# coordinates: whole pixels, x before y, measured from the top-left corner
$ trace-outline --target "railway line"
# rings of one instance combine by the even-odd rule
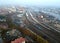
[[[60,43],[60,33],[57,32],[53,30],[50,30],[51,28],[44,24],[40,23],[39,24],[37,20],[37,23],[35,19],[33,19],[34,18],[30,16],[33,20],[36,24],[35,24],[31,21],[29,20],[31,19],[28,19],[29,16],[25,16],[27,17],[27,21],[29,22],[29,25],[26,24],[28,27],[29,28],[34,32],[39,35],[43,35],[41,36],[43,37],[52,43]],[[28,13],[28,15],[29,15],[29,14]],[[58,33],[58,34],[57,35],[57,33]]]

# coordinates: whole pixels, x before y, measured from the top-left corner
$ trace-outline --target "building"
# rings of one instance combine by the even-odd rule
[[[21,37],[17,39],[15,39],[15,41],[10,42],[12,43],[25,43],[25,38]]]

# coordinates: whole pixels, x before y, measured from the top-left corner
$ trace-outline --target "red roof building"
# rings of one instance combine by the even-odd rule
[[[25,43],[25,38],[21,37],[17,39],[16,39],[10,43]]]

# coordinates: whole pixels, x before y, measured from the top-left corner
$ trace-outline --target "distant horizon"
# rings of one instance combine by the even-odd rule
[[[15,5],[28,6],[37,6],[40,7],[38,6],[45,7],[60,7],[60,0],[0,0],[0,6],[7,5]]]
[[[13,5],[9,4],[11,5],[0,5],[0,7],[5,6],[5,7],[8,6],[17,6],[28,7],[37,7],[40,8],[38,7],[45,8],[60,8],[60,5],[59,7],[57,6],[46,6],[34,5],[30,6],[32,5]]]

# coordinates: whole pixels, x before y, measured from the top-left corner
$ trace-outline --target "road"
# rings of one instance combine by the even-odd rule
[[[45,24],[40,23],[34,16],[35,13],[30,11],[29,9],[26,13],[25,18],[26,16],[26,19],[29,23],[30,24],[26,24],[29,29],[30,27],[30,31],[31,29],[32,31],[46,39],[52,43],[60,43],[60,33],[56,31],[55,30],[50,28],[50,27],[45,25]]]

